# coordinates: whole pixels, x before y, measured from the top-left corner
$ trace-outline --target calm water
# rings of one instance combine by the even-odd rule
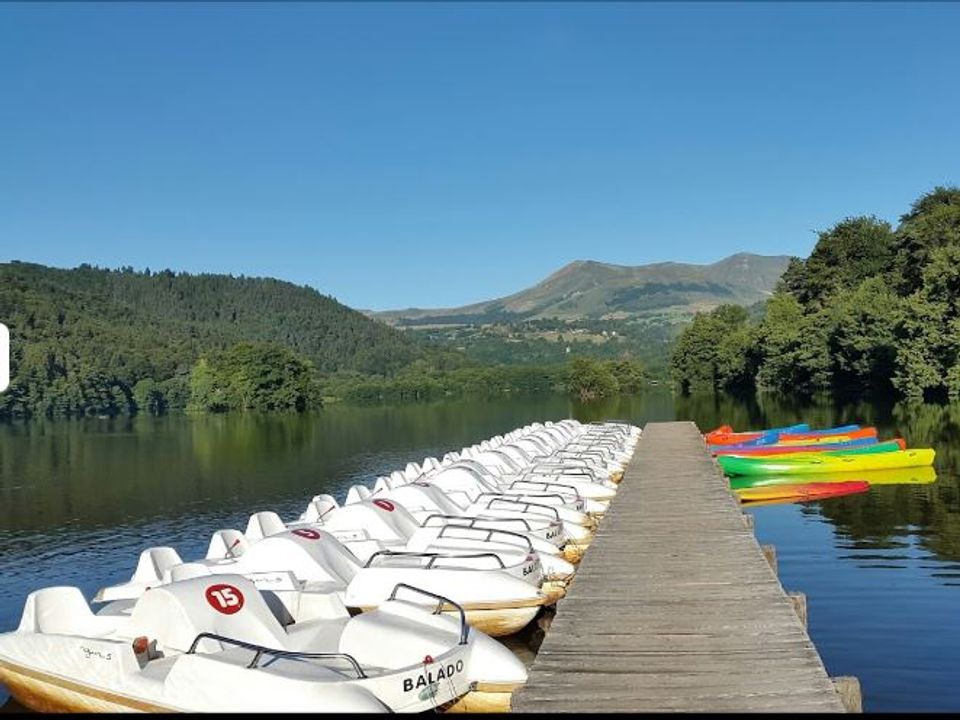
[[[535,420],[619,418],[641,425],[648,420],[693,419],[705,430],[727,421],[741,429],[807,421],[819,426],[851,422],[874,424],[886,435],[902,435],[911,445],[936,447],[938,479],[934,484],[875,486],[866,494],[801,505],[766,506],[754,509],[758,539],[777,545],[780,577],[785,587],[808,594],[810,633],[831,675],[857,675],[863,687],[865,709],[872,711],[953,710],[960,708],[960,683],[955,682],[960,646],[960,407],[793,406],[771,401],[744,403],[726,399],[676,399],[664,392],[585,407],[561,397],[484,402],[462,401],[403,407],[334,407],[309,417],[182,417],[121,419],[0,426],[0,632],[16,627],[26,593],[46,585],[73,584],[90,597],[99,587],[128,579],[140,550],[149,545],[173,545],[186,559],[203,555],[210,533],[225,526],[243,529],[251,511],[273,509],[286,518],[298,515],[311,495],[327,491],[342,499],[347,488],[431,455],[439,455]],[[0,685],[0,705],[8,697]]]

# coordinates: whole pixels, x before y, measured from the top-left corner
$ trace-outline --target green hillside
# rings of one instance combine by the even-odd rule
[[[86,265],[73,269],[57,269],[34,264],[14,262],[0,265],[0,318],[11,331],[11,388],[0,396],[0,415],[42,415],[111,414],[132,408],[138,383],[142,392],[151,382],[168,406],[181,407],[188,403],[190,373],[201,356],[222,353],[239,343],[256,343],[293,352],[317,375],[338,372],[389,375],[425,354],[418,344],[400,332],[367,317],[310,288],[272,279],[236,277],[225,275],[97,269]],[[278,362],[289,363],[290,357],[278,357]],[[262,349],[250,355],[264,358]]]

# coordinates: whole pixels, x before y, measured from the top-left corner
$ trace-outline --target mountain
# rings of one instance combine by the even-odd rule
[[[669,262],[637,266],[622,266],[590,261],[574,261],[532,287],[506,297],[456,308],[442,309],[418,309],[372,312],[371,316],[397,326],[408,326],[498,323],[547,318],[569,320],[688,315],[726,303],[750,305],[768,297],[790,260],[790,256],[766,256],[740,252],[712,264],[702,265]]]

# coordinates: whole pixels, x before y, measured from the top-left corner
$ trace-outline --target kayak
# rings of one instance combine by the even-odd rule
[[[837,426],[829,428],[798,430],[786,429],[781,431],[781,435],[786,434],[807,436],[812,437],[847,434],[869,428],[862,428],[857,424],[847,424],[849,425]]]
[[[736,476],[730,479],[730,490],[738,491],[754,488],[796,484],[800,481],[804,483],[834,484],[850,481],[849,476],[842,474],[835,477],[815,474],[801,477],[797,475],[772,475]],[[867,482],[871,485],[889,485],[930,484],[937,479],[936,470],[931,466],[868,471],[857,474],[856,478]]]
[[[785,449],[789,451],[804,451],[808,449],[815,451],[826,449],[840,449],[864,446],[878,443],[878,437],[866,437],[857,439],[832,442],[810,443],[801,445],[793,444],[784,445],[777,443],[746,443],[722,445],[708,445],[708,450],[715,454],[722,453],[734,453],[739,454],[742,450],[761,451],[781,452]]]
[[[741,502],[749,502],[780,499],[801,500],[812,500],[849,494],[863,492],[869,489],[869,482],[857,480],[831,483],[813,482],[787,484],[744,489],[736,493]]]
[[[779,445],[737,448],[731,447],[725,447],[711,451],[716,455],[733,455],[742,457],[773,456],[781,457],[800,454],[821,453],[830,455],[841,454],[867,454],[889,452],[906,449],[906,442],[900,438],[887,441],[853,445],[838,443],[819,445],[797,446],[783,446]]]
[[[877,431],[875,427],[868,427],[841,432],[813,434],[815,433],[781,433],[777,441],[780,444],[795,444],[802,445],[814,443],[826,443],[877,437]]]
[[[861,455],[850,455],[846,454],[826,455],[821,453],[799,454],[786,459],[779,457],[756,457],[718,456],[717,460],[726,475],[754,475],[857,472],[862,471],[929,466],[933,464],[935,453],[934,449],[913,449],[884,453]]]
[[[786,431],[800,432],[809,431],[809,425],[806,423],[802,423],[778,428],[771,428],[762,430],[735,432],[731,425],[723,425],[705,434],[707,437],[711,436],[745,434],[753,435],[774,432],[788,432]]]
[[[752,446],[761,446],[775,444],[791,444],[804,445],[814,443],[822,443],[839,442],[867,438],[877,438],[877,430],[873,427],[862,428],[853,425],[810,431],[776,430],[757,433],[737,433],[705,436],[706,441],[713,445],[723,445],[740,444]]]
[[[870,488],[869,483],[860,480],[832,483],[805,483],[769,486],[739,490],[737,494],[741,502],[748,503],[762,501],[778,500],[783,501],[802,502],[865,492]]]
[[[730,426],[726,425],[708,433],[704,436],[707,442],[715,444],[732,444],[756,441],[765,438],[770,442],[774,442],[781,432],[803,432],[809,430],[809,425],[804,423],[780,428],[776,428],[759,431],[733,432]]]

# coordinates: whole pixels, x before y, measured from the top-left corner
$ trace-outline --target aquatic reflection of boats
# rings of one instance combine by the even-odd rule
[[[854,480],[861,480],[873,485],[931,484],[937,480],[936,470],[931,466],[920,467],[865,471],[852,476],[848,474],[799,476],[795,475],[745,476],[736,476],[730,479],[731,490],[739,491],[751,488],[788,485],[802,483],[806,484],[817,483],[835,484]]]

